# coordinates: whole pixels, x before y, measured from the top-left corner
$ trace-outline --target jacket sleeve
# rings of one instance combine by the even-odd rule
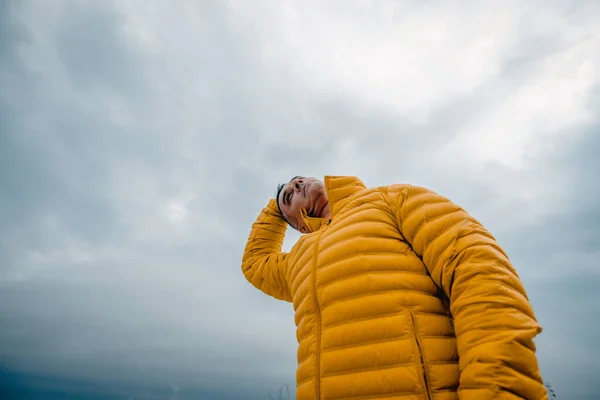
[[[461,208],[445,198],[427,189],[408,185],[390,186],[390,201],[400,233],[424,263],[435,283],[444,291],[450,302],[450,311],[453,317],[461,372],[458,392],[460,400],[483,399],[548,399],[539,370],[533,339],[541,331],[521,281],[506,255],[494,238],[480,223]]]
[[[261,212],[252,227],[244,252],[242,260],[242,270],[247,280],[264,293],[280,300],[292,301],[288,283],[288,253],[281,252],[283,242],[287,226],[277,206],[275,199],[271,199],[268,204]]]

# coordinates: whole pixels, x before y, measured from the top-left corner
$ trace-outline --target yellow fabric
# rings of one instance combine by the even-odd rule
[[[247,279],[266,294],[293,303],[298,340],[297,399],[413,400],[529,399],[548,399],[538,368],[533,339],[541,331],[521,282],[507,257],[490,233],[475,219],[447,199],[427,189],[408,185],[394,185],[368,189],[358,178],[327,176],[325,183],[332,213],[331,220],[304,218],[314,232],[303,236],[288,254],[280,252],[286,227],[273,198],[253,225],[242,260],[242,269]]]

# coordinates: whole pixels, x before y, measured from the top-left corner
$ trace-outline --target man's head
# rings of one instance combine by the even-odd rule
[[[279,185],[276,197],[277,203],[281,212],[288,223],[294,228],[303,233],[308,233],[309,231],[302,218],[300,209],[305,209],[309,217],[326,218],[330,218],[329,202],[326,193],[324,183],[317,178],[296,176],[287,183]]]

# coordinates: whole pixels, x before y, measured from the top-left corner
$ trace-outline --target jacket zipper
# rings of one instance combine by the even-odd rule
[[[317,281],[316,277],[317,271],[317,264],[319,248],[321,237],[321,235],[318,236],[315,246],[315,254],[313,266],[313,296],[315,307],[315,312],[317,325],[316,348],[316,379],[315,383],[316,395],[316,400],[320,400],[320,371],[321,339],[321,314],[320,307],[318,302],[317,293]]]
[[[427,399],[431,400],[432,397],[430,391],[430,386],[426,367],[425,366],[425,362],[423,354],[422,346],[417,329],[414,315],[413,310],[409,309],[413,331],[414,336],[417,346],[419,353],[421,364],[422,373],[424,381],[426,391]]]

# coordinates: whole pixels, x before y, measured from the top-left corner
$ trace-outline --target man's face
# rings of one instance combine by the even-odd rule
[[[323,182],[317,178],[309,177],[295,177],[286,184],[279,193],[279,204],[282,212],[291,225],[304,234],[309,232],[302,219],[300,211],[303,207],[310,217],[330,218],[329,204]]]

